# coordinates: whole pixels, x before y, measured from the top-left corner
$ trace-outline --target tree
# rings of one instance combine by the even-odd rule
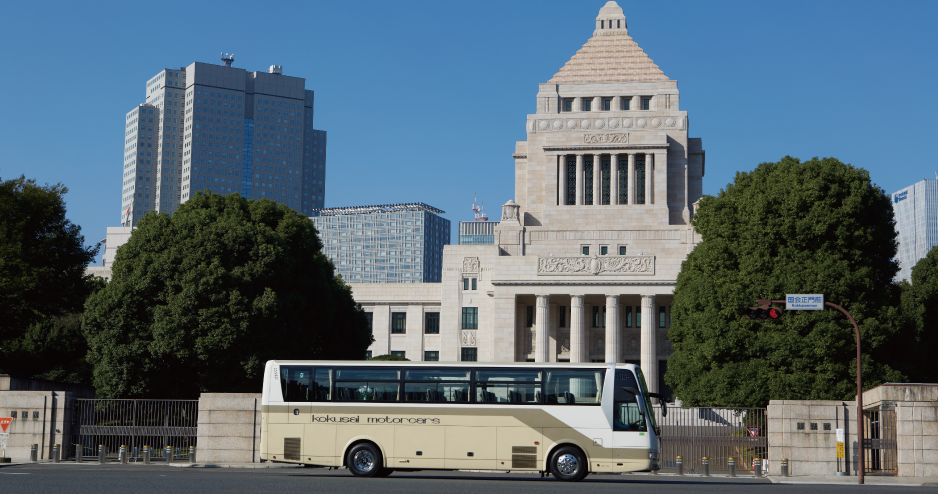
[[[80,371],[84,343],[77,325],[77,318],[88,295],[98,284],[85,275],[85,269],[98,253],[98,246],[85,247],[80,227],[67,220],[64,196],[69,190],[62,184],[39,186],[35,181],[22,176],[16,179],[0,181],[0,372],[17,374],[29,377],[59,377],[72,375],[71,381],[80,382],[84,379],[71,374]]]
[[[373,361],[408,361],[410,360],[404,357],[387,354],[383,354],[385,355],[380,355],[373,357],[368,360]]]
[[[265,362],[271,359],[359,359],[373,340],[364,313],[352,298],[350,288],[336,278],[311,220],[269,200],[248,200],[237,196],[196,193],[172,215],[151,213],[142,218],[129,241],[117,251],[108,287],[89,298],[83,323],[94,368],[94,381],[100,397],[196,398],[200,392],[260,392]]]
[[[935,349],[938,348],[938,247],[933,247],[924,258],[920,259],[913,268],[911,274],[911,284],[905,281],[901,283],[901,303],[895,316],[907,329],[902,338],[889,342],[896,357],[896,368],[909,377],[909,382],[930,383],[938,382],[938,372],[933,362]]]
[[[902,380],[903,376],[883,360],[888,359],[885,342],[901,331],[887,317],[898,292],[892,279],[897,272],[894,218],[888,195],[871,183],[868,172],[829,158],[804,162],[787,156],[777,163],[763,163],[750,173],[742,172],[718,196],[704,196],[692,222],[702,240],[684,262],[677,280],[672,310],[674,322],[669,334],[674,347],[665,380],[687,405],[765,406],[770,399],[853,399],[856,392],[855,334],[852,325],[839,311],[788,311],[777,321],[752,321],[743,314],[759,298],[782,299],[786,293],[818,293],[851,312],[860,326],[863,344],[864,385],[868,388],[886,380]]]

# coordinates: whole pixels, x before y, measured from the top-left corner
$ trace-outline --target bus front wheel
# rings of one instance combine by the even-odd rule
[[[385,471],[381,454],[377,447],[371,443],[360,443],[351,448],[347,454],[346,461],[347,468],[356,476],[365,477],[381,477]]]
[[[552,475],[559,480],[564,481],[578,481],[585,477],[588,471],[588,466],[585,458],[582,452],[577,448],[569,446],[565,446],[560,448],[553,453],[550,460],[550,470]]]

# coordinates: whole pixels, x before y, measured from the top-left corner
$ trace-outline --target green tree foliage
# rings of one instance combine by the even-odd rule
[[[371,358],[370,361],[408,361],[410,360],[404,357],[387,354],[383,355],[379,355]]]
[[[750,321],[743,313],[757,299],[783,299],[786,293],[818,293],[851,312],[860,326],[863,344],[864,387],[904,378],[884,361],[889,359],[886,342],[899,332],[898,325],[889,320],[890,307],[897,299],[896,285],[891,281],[898,269],[893,259],[896,249],[893,211],[885,191],[871,183],[868,172],[829,158],[804,162],[787,156],[778,163],[763,163],[750,173],[738,172],[734,181],[716,197],[704,196],[692,221],[702,240],[684,262],[677,280],[673,308],[673,325],[669,334],[675,350],[669,361],[666,381],[687,405],[765,406],[770,399],[852,399],[856,392],[855,330],[845,316],[836,310],[786,312],[780,321]]]
[[[86,297],[100,282],[92,282],[85,274],[85,269],[98,252],[98,246],[86,247],[79,227],[67,220],[64,196],[69,190],[61,184],[39,186],[35,181],[22,176],[16,179],[0,181],[0,372],[29,377],[61,378],[75,382],[86,382],[88,375],[82,376],[84,345],[78,326],[78,318]]]
[[[130,240],[116,252],[111,282],[87,301],[83,327],[89,342],[95,385],[101,397],[194,398],[201,392],[259,392],[266,360],[274,359],[359,359],[373,340],[363,310],[353,301],[350,288],[334,277],[334,267],[322,252],[322,246],[311,220],[269,200],[247,200],[234,195],[196,194],[171,215],[149,214],[142,218]]]
[[[926,256],[917,262],[911,273],[911,284],[904,281],[901,284],[902,291],[900,304],[896,316],[904,325],[907,330],[903,335],[890,343],[896,356],[896,367],[909,378],[909,382],[928,383],[938,383],[938,369],[934,362],[934,354],[938,346],[938,247],[933,247]]]

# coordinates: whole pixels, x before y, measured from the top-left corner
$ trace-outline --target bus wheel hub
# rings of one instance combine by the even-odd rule
[[[565,454],[560,456],[557,460],[557,466],[561,473],[568,475],[573,474],[577,469],[577,459],[573,455]]]
[[[368,471],[372,469],[374,465],[374,458],[370,452],[366,451],[359,451],[355,453],[353,460],[356,468],[362,471]]]

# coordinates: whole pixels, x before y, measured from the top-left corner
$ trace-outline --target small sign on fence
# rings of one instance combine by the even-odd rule
[[[747,426],[747,429],[749,433],[752,437],[756,437],[758,436],[761,429],[761,427],[757,426]]]

